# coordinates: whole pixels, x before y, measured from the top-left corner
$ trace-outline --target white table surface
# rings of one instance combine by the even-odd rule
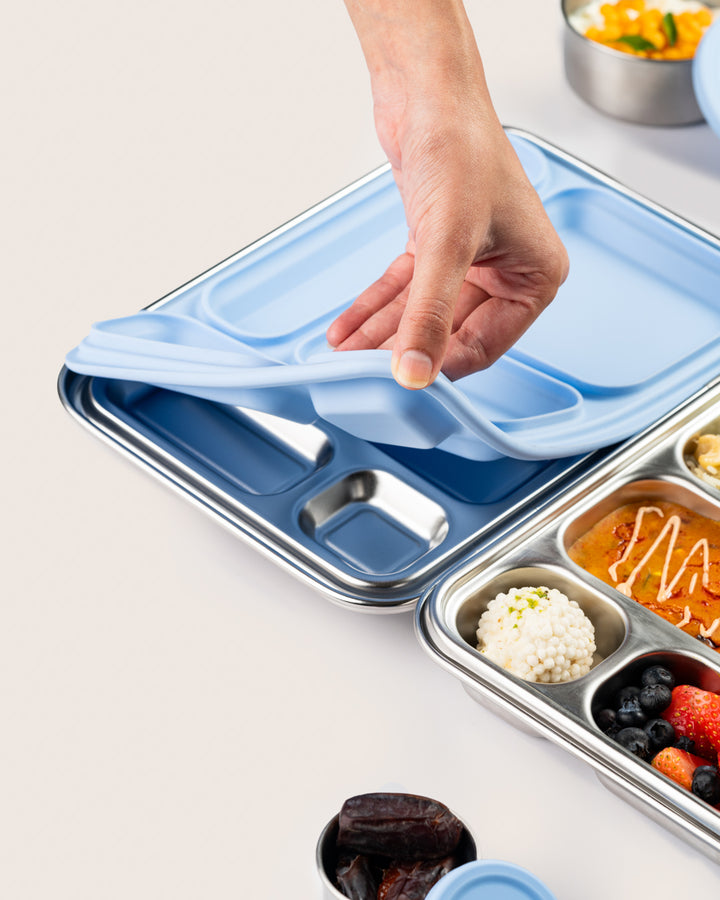
[[[95,320],[132,313],[383,162],[373,129],[367,75],[341,0],[189,3],[165,0],[123,3],[6,3],[2,29],[2,235],[4,298],[3,580],[0,630],[0,896],[13,900],[319,898],[314,859],[317,834],[349,794],[391,786],[438,797],[464,817],[476,834],[483,856],[511,860],[535,872],[561,900],[679,896],[715,896],[720,888],[719,868],[604,788],[588,767],[546,741],[528,736],[478,705],[421,649],[409,615],[370,616],[339,609],[87,433],[61,407],[54,384],[64,356]],[[563,79],[559,4],[548,0],[518,0],[511,6],[468,1],[501,121],[538,134],[709,230],[720,235],[720,140],[705,125],[674,130],[637,127],[606,118],[579,101]]]

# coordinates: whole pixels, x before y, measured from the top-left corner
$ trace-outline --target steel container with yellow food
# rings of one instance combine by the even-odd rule
[[[685,125],[713,119],[714,113],[708,114],[708,104],[717,105],[717,88],[705,83],[715,77],[712,57],[717,56],[720,37],[720,2],[696,2],[692,0],[620,0],[614,3],[588,2],[584,0],[562,0],[561,6],[564,19],[564,62],[566,75],[571,86],[580,97],[598,110],[617,118],[646,125],[666,126]]]

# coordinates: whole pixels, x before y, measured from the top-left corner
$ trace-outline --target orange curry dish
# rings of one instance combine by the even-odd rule
[[[720,649],[720,522],[702,516],[683,506],[665,501],[650,500],[622,506],[601,520],[571,545],[568,552],[571,559],[587,571],[693,636],[697,637],[716,649]]]

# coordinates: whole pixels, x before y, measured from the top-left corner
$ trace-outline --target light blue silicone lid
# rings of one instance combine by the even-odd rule
[[[479,462],[508,457],[524,460],[556,459],[582,454],[617,442],[648,426],[716,376],[720,337],[720,241],[654,206],[571,157],[528,135],[510,133],[510,138],[570,256],[570,274],[550,306],[507,353],[490,368],[452,383],[442,375],[424,391],[406,391],[392,379],[389,350],[330,352],[324,336],[329,323],[404,250],[407,231],[402,203],[388,166],[374,173],[142,312],[96,325],[66,358],[68,368],[81,374],[139,382],[308,424],[318,418],[364,441],[417,449],[437,449]],[[700,63],[711,73],[719,71],[716,49],[720,31],[706,35]]]
[[[707,122],[720,138],[720,19],[709,28],[703,37],[698,47],[693,65],[693,81],[696,98]]]
[[[531,873],[515,864],[499,860],[476,860],[459,867],[442,878],[428,893],[426,900],[555,900],[554,895]]]

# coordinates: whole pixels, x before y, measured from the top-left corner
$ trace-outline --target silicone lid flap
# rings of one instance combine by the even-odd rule
[[[720,18],[708,30],[703,37],[698,47],[693,65],[693,78],[694,88],[697,100],[707,122],[720,138]]]
[[[455,869],[442,878],[428,893],[427,900],[556,900],[549,890],[531,873],[515,864],[499,860],[478,860],[466,864]]]

